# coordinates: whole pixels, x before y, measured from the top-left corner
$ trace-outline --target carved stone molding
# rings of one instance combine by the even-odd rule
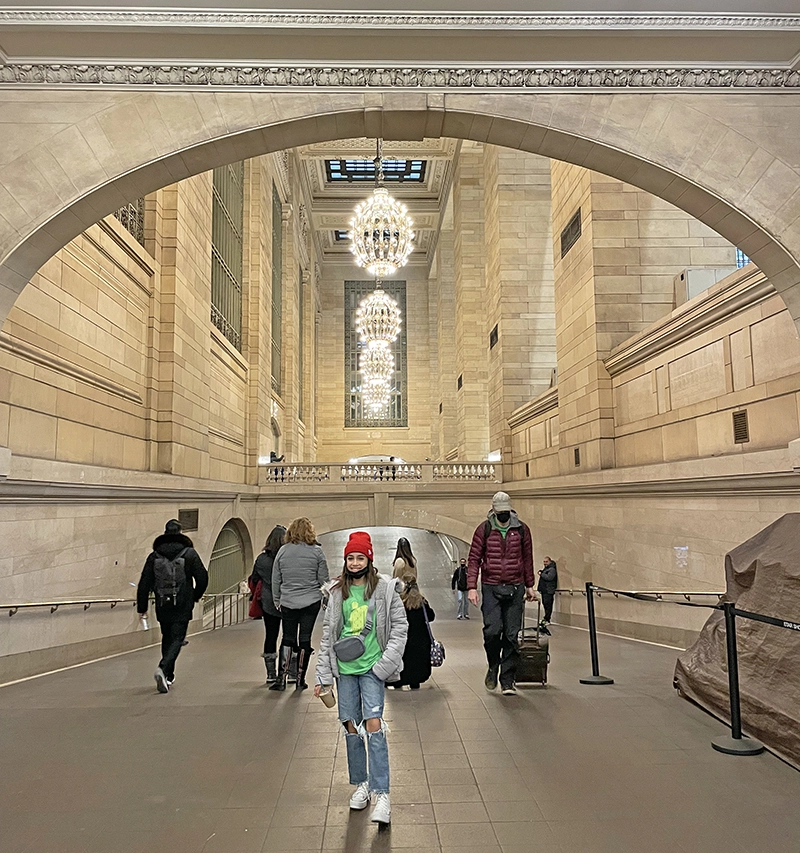
[[[800,16],[765,14],[472,14],[383,13],[379,12],[353,13],[296,13],[238,10],[76,9],[8,9],[0,11],[0,25],[83,26],[176,26],[293,28],[398,28],[421,27],[432,29],[505,29],[554,30],[597,29],[626,30],[774,30],[783,31],[800,29]]]
[[[282,89],[422,89],[530,91],[682,90],[747,90],[760,91],[800,89],[800,69],[772,68],[581,68],[492,67],[478,68],[436,67],[420,68],[398,67],[305,67],[217,64],[201,65],[121,64],[13,63],[0,66],[0,86],[51,87],[197,87],[202,89],[257,88]]]

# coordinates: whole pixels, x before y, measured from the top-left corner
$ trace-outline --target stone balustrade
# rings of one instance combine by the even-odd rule
[[[457,482],[468,481],[502,482],[502,466],[484,462],[436,463],[425,462],[421,463],[380,463],[376,464],[304,463],[291,464],[279,463],[260,467],[260,485],[275,484],[326,483],[366,483],[370,482],[395,483]]]

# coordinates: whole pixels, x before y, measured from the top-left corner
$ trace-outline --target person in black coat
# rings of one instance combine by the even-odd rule
[[[543,569],[539,570],[539,577],[537,589],[541,595],[544,608],[544,623],[549,623],[551,619],[555,594],[557,589],[558,584],[557,565],[549,556],[544,556]]]
[[[277,641],[281,624],[281,615],[275,606],[272,591],[272,575],[275,556],[284,542],[286,527],[277,524],[268,536],[263,550],[257,557],[249,581],[253,583],[253,588],[261,581],[261,593],[260,600],[265,628],[265,636],[262,656],[265,662],[267,683],[273,683],[276,679]]]
[[[179,522],[173,519],[167,522],[164,533],[155,539],[152,550],[145,563],[137,588],[137,610],[142,620],[147,616],[150,593],[155,593],[156,605],[156,615],[162,634],[162,657],[154,676],[158,691],[166,694],[175,677],[175,663],[184,641],[195,603],[200,600],[208,585],[208,573],[190,538],[181,533],[182,528]],[[177,584],[167,589],[159,572],[160,566],[179,565],[176,560],[182,560],[184,576],[177,579]]]
[[[467,592],[467,573],[468,569],[466,559],[462,558],[459,564],[454,571],[451,582],[451,586],[452,590],[457,592],[458,602],[457,619],[470,619],[468,614],[469,608],[469,602]]]
[[[406,685],[413,689],[418,689],[420,685],[429,679],[431,674],[431,635],[425,617],[431,623],[435,618],[435,613],[418,588],[416,570],[405,566],[399,570],[395,570],[394,576],[400,579],[404,586],[400,596],[405,607],[408,624],[408,635],[403,657],[403,667],[399,682],[393,682],[390,686],[399,689]]]

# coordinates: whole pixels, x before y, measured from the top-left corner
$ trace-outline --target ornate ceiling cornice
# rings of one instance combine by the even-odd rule
[[[773,30],[784,31],[800,29],[800,15],[674,14],[453,14],[346,12],[267,12],[240,10],[154,9],[45,9],[11,8],[0,10],[0,25],[80,26],[227,27],[296,28],[381,28],[478,29],[574,30],[579,29],[642,30]]]
[[[421,89],[530,91],[678,90],[741,90],[767,91],[800,89],[800,69],[770,68],[696,68],[532,67],[390,67],[281,66],[224,64],[88,63],[10,63],[0,66],[0,86],[51,87],[106,87],[232,89]]]

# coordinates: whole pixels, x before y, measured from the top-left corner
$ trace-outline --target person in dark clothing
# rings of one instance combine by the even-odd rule
[[[558,584],[557,567],[556,562],[552,560],[549,556],[544,556],[543,567],[538,573],[539,577],[537,589],[541,596],[542,603],[544,607],[544,614],[543,623],[550,623],[551,619],[555,594]]]
[[[467,561],[463,557],[455,570],[452,577],[451,586],[452,590],[457,592],[458,603],[457,610],[457,619],[470,619],[468,614],[469,606],[467,579]]]
[[[478,607],[478,577],[481,581],[484,646],[488,663],[488,669],[484,681],[486,689],[492,691],[496,688],[499,678],[502,694],[508,696],[516,695],[515,677],[519,656],[518,636],[521,629],[525,600],[536,600],[532,542],[530,528],[513,512],[509,495],[501,490],[492,497],[492,509],[483,523],[475,530],[468,558],[468,593],[470,602]]]
[[[167,522],[164,533],[155,539],[152,551],[145,563],[137,588],[137,610],[141,620],[147,616],[150,593],[155,593],[156,615],[162,634],[161,650],[163,655],[154,675],[158,691],[166,694],[175,678],[175,663],[184,641],[195,603],[200,600],[208,585],[208,573],[190,538],[182,534],[180,523],[174,519]]]
[[[390,686],[397,689],[407,686],[414,690],[431,677],[431,635],[426,621],[433,622],[436,614],[418,588],[416,569],[405,567],[399,570],[395,568],[394,577],[402,581],[403,587],[400,597],[404,605],[408,622],[408,634],[403,656],[403,668],[398,682],[393,682]]]
[[[263,550],[256,559],[249,582],[255,587],[261,581],[261,592],[260,599],[265,629],[265,636],[262,656],[265,662],[267,683],[274,683],[276,678],[277,642],[281,624],[281,615],[275,606],[272,591],[272,573],[275,556],[284,542],[286,527],[277,524],[268,536]]]

